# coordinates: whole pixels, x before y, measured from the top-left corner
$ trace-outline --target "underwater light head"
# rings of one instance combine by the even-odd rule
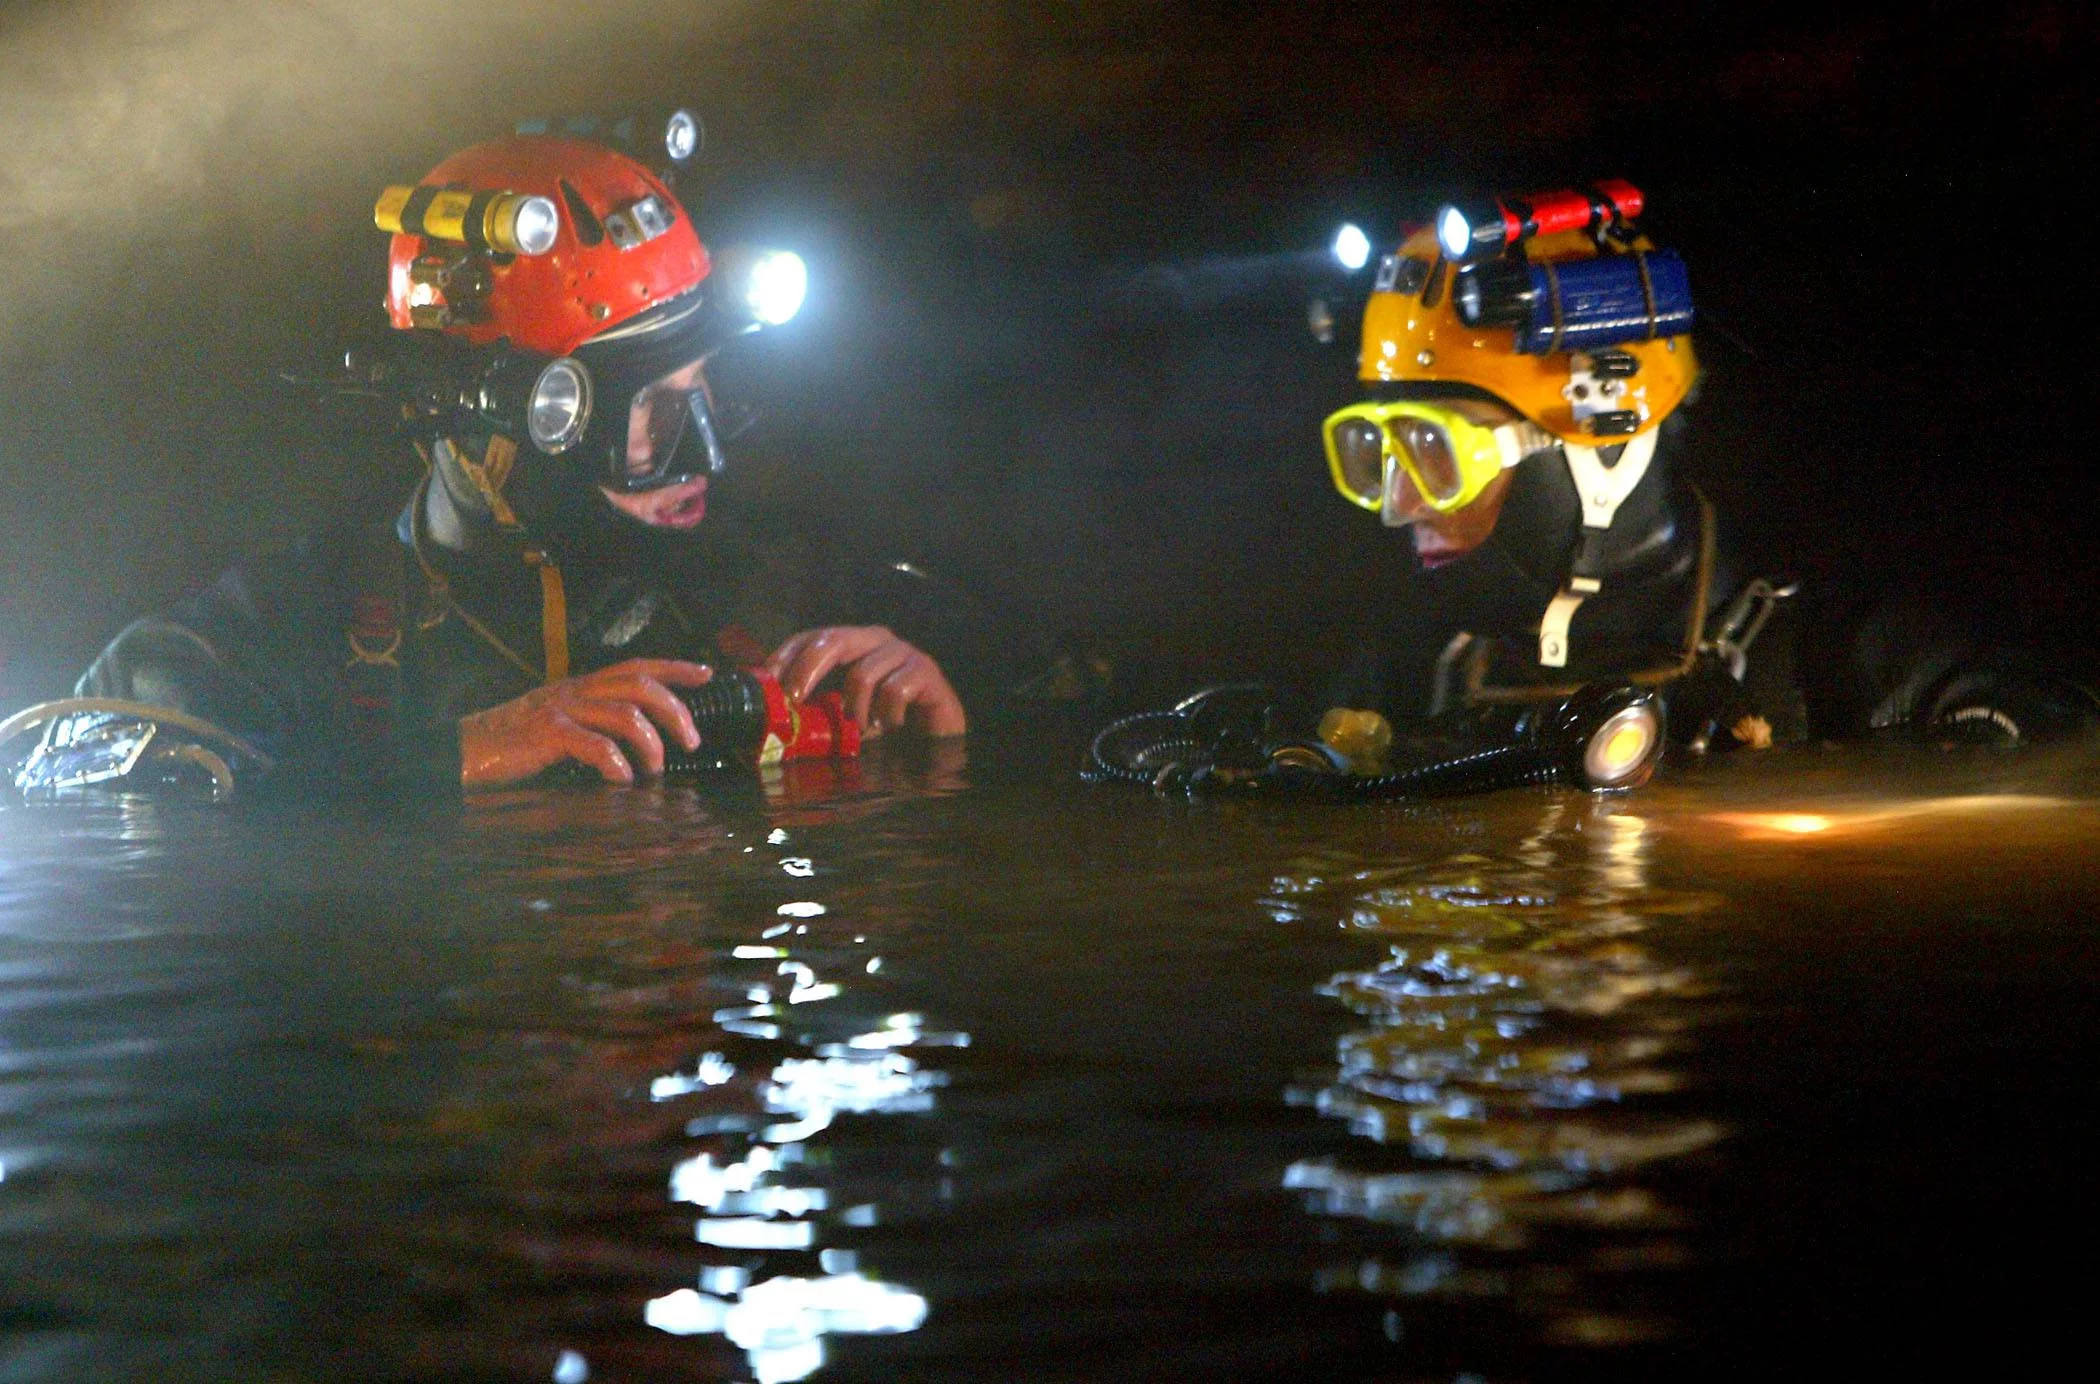
[[[1555,761],[1559,774],[1567,781],[1597,792],[1626,790],[1640,786],[1651,777],[1664,745],[1664,721],[1661,701],[1653,690],[1629,685],[1592,684],[1542,712],[1533,732]]]
[[[1352,274],[1363,269],[1370,259],[1371,245],[1368,235],[1362,228],[1353,223],[1345,223],[1339,228],[1331,247],[1332,254],[1343,269]]]
[[[850,759],[860,755],[861,728],[846,711],[841,694],[829,691],[800,702],[788,696],[777,679],[759,668],[721,670],[703,687],[675,689],[692,712],[702,743],[691,753],[667,746],[666,772],[740,764],[766,765],[801,759]]]
[[[1640,190],[1624,180],[1604,180],[1583,188],[1553,191],[1504,200],[1446,204],[1438,210],[1434,221],[1437,243],[1446,258],[1457,264],[1479,262],[1527,240],[1569,231],[1585,231],[1598,238],[1608,230],[1622,230],[1641,213],[1645,202]]]

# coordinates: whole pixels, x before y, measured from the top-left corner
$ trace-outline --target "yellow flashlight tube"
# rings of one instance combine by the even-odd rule
[[[560,216],[553,202],[546,197],[503,191],[481,191],[413,185],[387,186],[374,205],[374,221],[378,228],[391,233],[419,235],[509,254],[540,255],[552,248]]]

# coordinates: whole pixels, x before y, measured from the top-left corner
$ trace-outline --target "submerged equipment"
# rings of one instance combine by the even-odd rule
[[[1090,746],[1080,776],[1089,783],[1126,783],[1189,796],[1230,792],[1310,797],[1338,801],[1426,799],[1561,782],[1597,792],[1631,789],[1647,782],[1664,747],[1663,707],[1654,689],[1595,683],[1563,699],[1517,709],[1484,741],[1476,728],[1466,742],[1402,767],[1359,772],[1344,753],[1322,739],[1282,734],[1267,689],[1249,684],[1205,689],[1166,711],[1127,716],[1100,731]]]
[[[0,721],[0,748],[30,731],[43,731],[26,758],[12,765],[9,780],[23,799],[51,799],[81,788],[163,791],[201,795],[214,802],[228,800],[248,775],[267,772],[273,765],[272,757],[243,738],[201,718],[168,708],[117,699],[74,698],[38,703]]]

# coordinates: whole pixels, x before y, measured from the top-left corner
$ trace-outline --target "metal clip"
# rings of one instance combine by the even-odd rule
[[[1700,644],[1700,651],[1718,656],[1739,684],[1745,676],[1748,653],[1780,602],[1798,593],[1798,582],[1776,585],[1764,578],[1757,578],[1747,584],[1724,612],[1717,633]]]

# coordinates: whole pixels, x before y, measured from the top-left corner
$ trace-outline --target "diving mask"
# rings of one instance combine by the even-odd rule
[[[729,337],[707,311],[704,298],[694,295],[582,344],[574,356],[589,371],[602,418],[585,437],[577,458],[599,484],[626,494],[657,489],[721,471],[724,464],[723,446],[736,432],[743,413],[732,405],[727,427],[705,369]]]
[[[1522,419],[1494,426],[1479,424],[1453,409],[1427,401],[1366,401],[1341,409],[1324,421],[1323,435],[1333,481],[1345,500],[1380,514],[1386,525],[1399,526],[1411,522],[1394,473],[1403,473],[1426,506],[1442,515],[1453,512],[1475,501],[1500,472],[1555,444],[1552,434]]]

